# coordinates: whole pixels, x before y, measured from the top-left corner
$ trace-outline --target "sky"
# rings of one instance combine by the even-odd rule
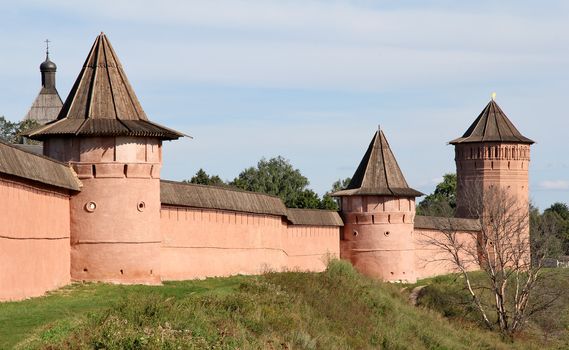
[[[65,0],[43,1],[18,0],[0,3],[0,115],[17,122],[24,116],[40,89],[39,65],[45,57],[45,38],[50,40],[50,58],[58,65],[57,85],[61,98],[65,99],[98,33],[106,32],[149,119],[193,136],[164,144],[162,178],[176,180],[189,179],[200,167],[229,181],[264,157],[284,156],[310,180],[310,188],[323,195],[335,180],[352,176],[379,124],[387,137],[410,187],[430,194],[445,173],[455,172],[453,147],[447,142],[462,135],[496,92],[496,100],[521,133],[537,142],[532,147],[530,170],[530,197],[541,210],[558,201],[569,203],[569,122],[567,111],[569,88],[569,1],[491,1],[245,0],[77,1]]]

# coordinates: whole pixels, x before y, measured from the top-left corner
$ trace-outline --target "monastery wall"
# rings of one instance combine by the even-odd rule
[[[179,280],[217,276],[226,276],[238,274],[259,274],[267,270],[297,269],[301,270],[322,271],[325,267],[325,257],[328,253],[339,256],[339,247],[338,243],[339,227],[317,226],[304,226],[288,225],[282,216],[257,214],[211,209],[201,209],[162,205],[161,214],[162,249],[161,254],[162,280]]]
[[[318,272],[326,270],[327,260],[333,257],[340,258],[339,245],[340,230],[344,227],[330,226],[289,225],[288,225],[284,234],[283,246],[288,258],[287,268],[293,270],[305,270]]]
[[[10,179],[0,174],[0,301],[11,300],[17,300],[41,295],[48,291],[68,284],[70,280],[70,230],[69,195],[52,190],[47,186],[32,184],[20,180]]]
[[[446,242],[446,235],[450,233],[431,228],[415,228],[413,235],[413,240],[415,256],[415,268],[417,279],[421,279],[441,275],[458,272],[456,265],[449,261],[450,254],[432,242]],[[473,231],[458,230],[452,232],[457,240],[458,244],[463,244],[470,251],[476,252],[476,241],[477,233]],[[468,254],[467,255],[463,249],[460,257],[469,272],[480,269],[475,257]]]

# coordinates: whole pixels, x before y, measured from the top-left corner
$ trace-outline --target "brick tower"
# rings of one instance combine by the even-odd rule
[[[473,201],[470,197],[475,193],[482,194],[493,186],[508,190],[509,194],[516,197],[521,206],[527,206],[529,193],[528,186],[528,172],[530,157],[530,146],[534,142],[520,133],[493,99],[486,106],[478,117],[461,137],[448,142],[455,146],[455,158],[457,173],[457,217],[471,217],[480,209],[471,207]]]
[[[383,132],[379,129],[375,134],[347,189],[334,193],[333,196],[341,197],[341,211],[344,221],[344,227],[340,243],[341,258],[351,261],[357,270],[369,276],[389,281],[416,282],[415,255],[413,243],[413,226],[415,214],[415,198],[423,194],[409,187],[397,163]]]
[[[77,79],[56,120],[31,132],[28,137],[44,141],[44,155],[72,164],[83,185],[82,191],[71,199],[70,207],[71,227],[71,278],[77,280],[91,280],[121,283],[160,283],[160,191],[161,145],[163,140],[173,140],[179,138],[182,134],[149,121],[139,102],[107,37],[102,32],[96,39]]]

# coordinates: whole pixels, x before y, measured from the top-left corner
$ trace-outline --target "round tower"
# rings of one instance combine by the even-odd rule
[[[520,133],[497,104],[493,98],[467,130],[463,136],[449,142],[455,146],[455,157],[457,176],[457,217],[474,217],[482,208],[473,208],[472,205],[480,205],[481,201],[472,201],[472,195],[478,195],[484,197],[484,193],[494,186],[507,190],[510,195],[516,198],[521,207],[527,206],[529,202],[528,173],[530,158],[530,147],[534,142]]]
[[[507,206],[505,212],[510,212],[526,222],[519,229],[517,242],[527,253],[523,259],[526,264],[530,262],[530,250],[529,203],[528,173],[530,158],[530,147],[534,142],[520,133],[497,104],[493,97],[477,118],[460,138],[450,141],[455,147],[455,157],[457,173],[457,209],[456,216],[466,218],[481,218],[481,224],[490,227],[489,232],[495,232],[492,228],[492,217],[486,219],[486,214],[496,215],[495,206]],[[493,245],[492,239],[481,232],[479,236],[479,243]],[[494,260],[494,255],[491,250],[486,256],[480,251],[480,263],[484,263],[486,259]]]
[[[71,278],[77,280],[106,281],[120,283],[140,283],[155,284],[160,283],[160,190],[161,144],[163,140],[173,140],[179,138],[182,134],[149,121],[140,104],[107,37],[102,33],[96,39],[80,73],[56,121],[33,131],[29,137],[44,141],[44,155],[61,161],[71,163],[83,185],[81,192],[71,198],[70,208],[71,226]]]
[[[412,283],[416,281],[413,235],[415,211],[415,198],[423,194],[409,187],[397,163],[383,132],[379,129],[375,134],[347,189],[334,193],[333,196],[341,197],[341,211],[344,221],[344,226],[340,243],[341,258],[349,260],[358,271],[368,276],[388,281],[399,281]]]

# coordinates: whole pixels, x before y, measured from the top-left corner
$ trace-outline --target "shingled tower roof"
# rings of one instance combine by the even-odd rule
[[[92,47],[80,73],[56,120],[44,126],[31,131],[28,136],[34,139],[43,139],[55,136],[146,136],[172,140],[186,135],[149,121],[138,100],[130,84],[117,56],[105,34],[101,33],[96,39]]]
[[[334,196],[367,195],[408,196],[413,197],[422,196],[422,193],[409,187],[400,169],[383,132],[379,129],[375,134],[348,187],[344,190],[339,191],[332,194]]]
[[[477,118],[471,125],[462,137],[453,140],[448,143],[453,144],[470,143],[481,142],[512,142],[519,143],[532,144],[535,142],[520,133],[494,100],[491,100]]]
[[[49,52],[46,50],[46,60],[40,65],[40,69],[42,81],[42,87],[38,95],[34,101],[30,109],[24,118],[24,120],[33,120],[42,125],[47,123],[56,119],[62,107],[63,103],[59,95],[55,85],[55,75],[57,67],[49,58]]]

